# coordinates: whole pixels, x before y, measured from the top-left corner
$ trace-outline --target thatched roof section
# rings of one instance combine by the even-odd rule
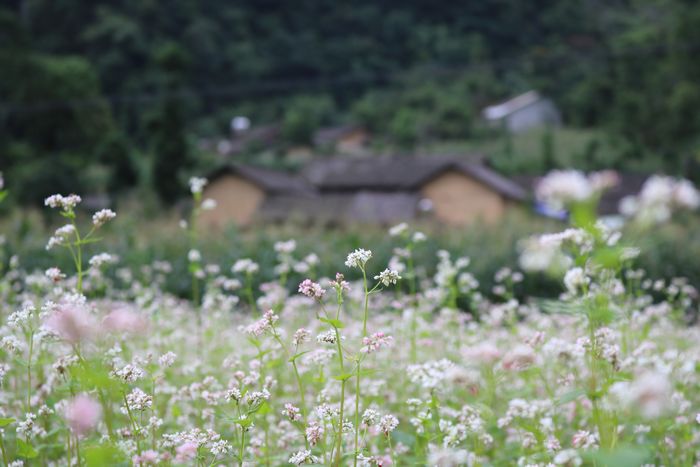
[[[285,172],[248,165],[236,164],[230,164],[220,168],[206,176],[210,183],[223,175],[237,175],[250,181],[256,184],[266,192],[272,194],[289,194],[307,196],[312,196],[316,194],[315,188],[306,182],[303,178],[292,175]]]
[[[361,158],[340,158],[318,159],[307,166],[302,175],[314,186],[322,192],[355,191],[364,190],[382,192],[396,191],[415,192],[431,180],[448,171],[452,170],[464,173],[508,198],[523,200],[527,194],[520,186],[483,165],[479,156],[463,158],[440,156],[421,157],[411,156],[380,156]]]

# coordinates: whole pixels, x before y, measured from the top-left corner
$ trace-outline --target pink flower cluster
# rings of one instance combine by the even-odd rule
[[[306,279],[300,283],[298,290],[301,294],[314,299],[320,300],[324,296],[325,292],[321,285],[308,279]]]
[[[368,354],[376,351],[383,347],[390,346],[393,342],[393,337],[386,334],[380,331],[375,333],[370,336],[363,337],[363,346],[361,351]]]

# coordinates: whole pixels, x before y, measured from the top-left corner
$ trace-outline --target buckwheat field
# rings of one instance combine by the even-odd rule
[[[413,259],[427,236],[404,223],[389,229],[396,253],[388,264],[378,264],[369,244],[350,252],[334,277],[318,277],[315,266],[324,260],[310,251],[300,251],[294,239],[275,244],[277,280],[257,286],[257,258],[239,258],[226,270],[209,264],[198,249],[197,216],[212,203],[202,198],[203,178],[190,181],[195,207],[187,224],[191,248],[188,255],[193,301],[167,294],[163,286],[172,265],[163,261],[148,265],[146,279],[121,267],[118,281],[105,273],[117,258],[100,250],[101,227],[119,214],[104,209],[85,219],[77,195],[55,195],[46,199],[46,208],[58,211],[67,221],[46,243],[50,255],[71,257],[72,270],[27,271],[14,259],[1,278],[0,428],[3,464],[10,466],[194,465],[469,466],[636,466],[641,465],[700,466],[700,332],[694,318],[698,308],[696,287],[682,278],[662,282],[634,266],[639,246],[626,242],[625,232],[651,230],[681,210],[698,208],[700,195],[687,181],[657,176],[649,179],[638,196],[623,200],[624,225],[611,226],[595,218],[597,198],[616,181],[613,173],[552,172],[540,183],[536,195],[545,203],[570,212],[570,224],[560,232],[521,239],[519,267],[503,268],[496,274],[494,290],[484,291],[470,271],[470,259],[440,251],[437,269],[425,275]],[[549,274],[563,283],[566,291],[557,300],[517,299],[514,290],[527,274]],[[300,283],[290,281],[290,270],[309,277]]]

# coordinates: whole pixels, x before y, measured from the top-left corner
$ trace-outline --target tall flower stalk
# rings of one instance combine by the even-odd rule
[[[386,269],[373,278],[378,281],[374,287],[370,290],[367,277],[366,264],[372,256],[372,251],[362,249],[358,249],[349,254],[345,263],[347,267],[360,269],[362,274],[364,295],[363,306],[363,322],[361,339],[362,339],[363,346],[367,337],[367,324],[369,313],[369,298],[371,294],[380,289],[382,285],[387,286],[392,284],[396,284],[400,277],[397,271]],[[363,358],[363,352],[357,352],[355,359],[355,372],[356,377],[355,398],[355,424],[353,461],[353,466],[357,465],[358,456],[360,453],[359,445],[360,419],[360,414],[359,410],[361,394],[361,366]]]
[[[92,225],[87,234],[81,235],[77,222],[77,218],[75,210],[76,206],[82,201],[80,196],[73,194],[66,196],[57,194],[46,198],[45,205],[60,210],[61,215],[70,222],[56,230],[46,246],[47,251],[55,246],[65,247],[70,253],[76,269],[76,290],[81,294],[83,289],[83,278],[88,272],[84,271],[83,246],[97,242],[99,238],[94,237],[95,232],[108,221],[117,216],[111,209],[104,209],[95,213],[92,218]]]

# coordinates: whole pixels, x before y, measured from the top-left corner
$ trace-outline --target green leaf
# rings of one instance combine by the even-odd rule
[[[334,327],[339,329],[344,327],[344,325],[340,320],[336,319],[330,319],[321,317],[320,320],[321,321],[325,323],[329,324]]]
[[[17,456],[23,457],[27,459],[31,459],[37,457],[38,453],[34,447],[30,444],[19,438],[16,439],[17,449]]]
[[[416,440],[415,436],[409,433],[399,430],[394,430],[391,434],[391,438],[397,442],[404,444],[406,446],[411,447],[415,444]]]
[[[114,465],[126,461],[126,460],[123,454],[119,449],[112,445],[106,444],[108,445],[98,445],[86,447],[84,450],[86,465],[89,467],[99,467],[109,465]]]
[[[260,415],[265,415],[271,412],[268,402],[263,402],[258,408],[255,412]]]
[[[124,383],[110,377],[109,369],[102,364],[99,360],[87,360],[81,364],[73,366],[70,371],[74,379],[85,389],[101,389],[108,393],[113,394],[123,392]]]
[[[240,418],[232,420],[234,421],[234,422],[242,427],[246,428],[252,425],[253,421],[252,417],[242,417]]]
[[[9,425],[15,422],[15,419],[13,418],[0,418],[0,427],[4,427]]]
[[[102,238],[100,237],[91,237],[93,238],[85,239],[81,239],[80,241],[74,242],[74,245],[85,245],[89,244],[96,243],[102,240]]]
[[[584,307],[579,303],[572,303],[563,302],[555,300],[547,300],[543,299],[535,302],[542,308],[542,310],[551,314],[565,314],[574,315],[583,313]]]
[[[292,362],[293,362],[300,357],[305,354],[310,352],[308,349],[307,351],[303,351],[296,354],[290,357],[288,361],[291,363]]]
[[[262,345],[260,340],[257,339],[252,336],[248,336],[248,341],[258,349],[260,349],[261,345]]]
[[[643,446],[622,446],[612,451],[607,451],[601,450],[588,452],[584,453],[584,458],[598,466],[603,467],[637,467],[643,464],[649,460],[649,452],[647,448]]]
[[[561,395],[557,400],[557,404],[564,404],[575,400],[582,396],[586,395],[586,391],[582,389],[578,388],[567,392]]]
[[[356,373],[345,373],[335,376],[333,376],[333,379],[340,381],[345,381],[356,375]]]
[[[596,218],[596,207],[597,201],[589,200],[590,201],[574,203],[570,208],[570,216],[573,225],[585,229],[590,229],[595,224]]]
[[[593,261],[597,264],[605,268],[610,269],[615,269],[619,267],[621,262],[620,260],[622,249],[615,247],[605,247],[607,248],[602,248],[597,251],[596,252],[593,257]]]
[[[592,308],[589,312],[588,317],[591,322],[599,326],[608,324],[613,321],[615,316],[613,311],[607,306],[603,305],[597,305]]]

